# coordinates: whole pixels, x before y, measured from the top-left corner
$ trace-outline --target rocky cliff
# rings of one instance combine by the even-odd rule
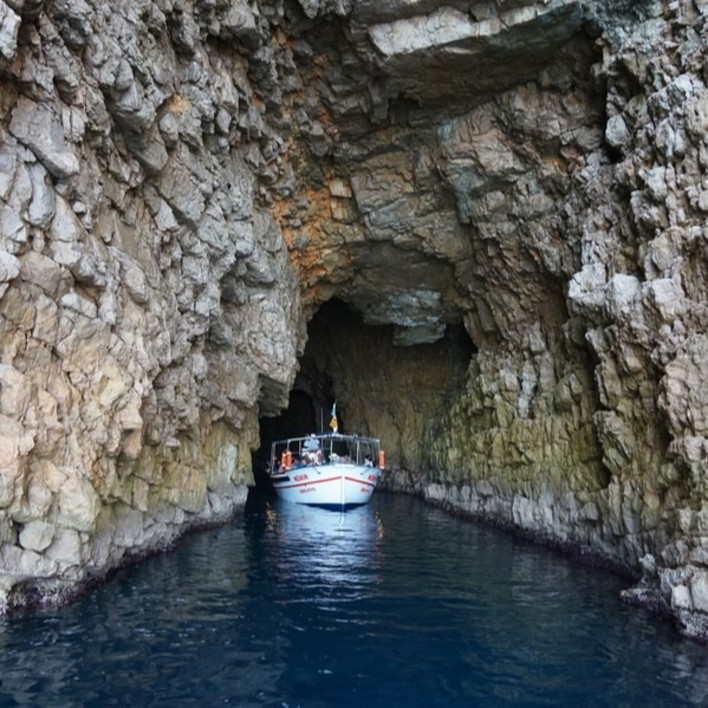
[[[708,4],[702,0],[623,2],[604,0],[155,0],[0,0],[0,606],[67,592],[133,556],[165,545],[189,527],[227,517],[253,481],[249,453],[259,445],[259,420],[280,413],[293,386],[321,397],[324,380],[351,429],[381,434],[391,465],[388,486],[597,553],[644,575],[628,598],[673,612],[683,632],[705,639],[708,628],[708,397],[701,385],[708,375],[706,234],[708,141]]]

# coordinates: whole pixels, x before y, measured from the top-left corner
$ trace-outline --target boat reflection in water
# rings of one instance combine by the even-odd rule
[[[383,524],[372,507],[368,505],[342,512],[293,504],[276,499],[267,512],[271,531],[277,536],[279,552],[277,562],[279,578],[287,585],[288,601],[310,601],[315,599],[320,602],[352,600],[371,591],[372,586],[379,582],[380,563],[379,552],[384,531]]]

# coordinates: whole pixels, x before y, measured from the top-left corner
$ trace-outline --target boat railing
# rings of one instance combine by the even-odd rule
[[[380,442],[378,438],[333,433],[284,439],[273,442],[271,448],[271,471],[275,474],[295,468],[339,463],[366,466],[377,466],[379,458]]]

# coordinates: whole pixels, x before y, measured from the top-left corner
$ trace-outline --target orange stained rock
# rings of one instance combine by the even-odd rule
[[[281,28],[277,28],[274,34],[274,39],[280,46],[292,48],[294,43],[294,39],[285,34]]]
[[[279,200],[273,203],[272,214],[280,228],[287,246],[291,262],[297,270],[303,304],[319,303],[321,297],[328,297],[323,291],[323,283],[331,283],[334,269],[346,268],[349,260],[345,249],[336,249],[323,226],[332,220],[330,190],[328,185],[320,189],[310,189],[306,191],[306,212],[298,214],[293,202],[288,200]],[[291,225],[291,220],[296,215],[302,224],[295,230]],[[327,253],[329,258],[322,258]]]
[[[188,109],[191,104],[188,98],[179,93],[175,93],[169,98],[167,105],[167,110],[176,114],[181,114]]]
[[[319,119],[320,123],[324,126],[330,125],[332,121],[332,113],[327,107],[323,105],[320,112]]]

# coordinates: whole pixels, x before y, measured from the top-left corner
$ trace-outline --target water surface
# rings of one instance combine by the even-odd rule
[[[244,514],[225,527],[189,535],[175,551],[120,571],[104,586],[71,605],[0,620],[0,706],[208,706],[215,705],[298,707],[487,706],[675,706],[708,704],[708,650],[679,637],[671,626],[617,600],[624,580],[584,566],[500,532],[452,517],[415,499],[377,493],[369,506],[345,514],[282,504],[260,497],[251,498]]]

